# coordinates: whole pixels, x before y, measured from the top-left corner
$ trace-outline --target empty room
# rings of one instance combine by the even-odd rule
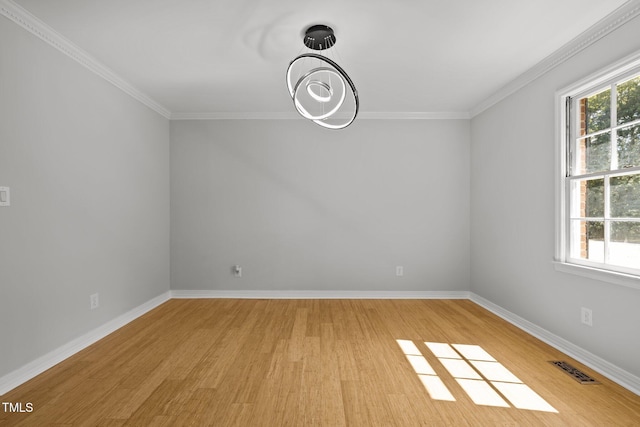
[[[0,0],[0,426],[639,426],[640,415],[640,0],[481,0],[392,2],[355,0],[348,2],[189,0]]]

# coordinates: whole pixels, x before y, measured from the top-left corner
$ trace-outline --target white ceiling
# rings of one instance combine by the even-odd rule
[[[286,88],[285,73],[289,62],[305,49],[302,43],[302,31],[309,26],[318,23],[333,26],[337,39],[336,47],[326,52],[348,72],[358,89],[362,112],[375,113],[432,112],[469,112],[503,87],[627,2],[623,0],[406,0],[402,1],[362,0],[316,2],[292,0],[13,0],[19,5],[172,113],[248,113],[269,114],[291,112],[293,107]]]

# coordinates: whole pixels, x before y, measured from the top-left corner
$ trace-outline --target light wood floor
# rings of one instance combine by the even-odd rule
[[[611,382],[467,300],[172,300],[0,398],[1,402],[32,402],[34,412],[13,414],[0,411],[0,426],[86,425],[91,426],[177,426],[181,425],[294,426],[613,426],[640,426],[640,397]],[[558,412],[522,409],[505,395],[506,407],[480,405],[475,403],[424,342],[478,345]],[[406,354],[411,341],[419,351],[412,359],[423,357],[433,369],[455,401],[432,399]],[[602,385],[581,385],[547,361],[564,359],[602,381]],[[405,340],[402,348],[396,340]]]

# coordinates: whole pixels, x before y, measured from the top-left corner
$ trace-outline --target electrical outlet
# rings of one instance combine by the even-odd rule
[[[401,277],[399,276],[403,276],[404,270],[403,271],[403,266],[396,266],[396,276]]]
[[[10,188],[8,187],[0,187],[0,206],[10,206]]]
[[[236,265],[232,267],[232,271],[234,276],[240,278],[238,277],[242,277],[242,268],[240,265]]]
[[[99,294],[98,293],[90,295],[90,309],[93,310],[99,307]]]
[[[589,326],[593,326],[593,317],[592,310],[584,307],[582,307],[581,310],[581,319],[582,323],[587,325]]]

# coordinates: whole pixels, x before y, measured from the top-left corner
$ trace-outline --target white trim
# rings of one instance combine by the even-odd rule
[[[136,319],[170,299],[170,291],[148,301],[93,330],[46,354],[16,370],[0,378],[0,396],[6,393],[54,366],[117,330]]]
[[[633,275],[586,266],[576,264],[554,261],[553,263],[556,271],[572,274],[596,280],[636,289],[640,289],[640,277]]]
[[[15,23],[28,31],[69,57],[115,86],[135,99],[153,110],[167,119],[170,118],[170,111],[154,100],[150,97],[139,90],[80,48],[33,15],[21,7],[11,0],[0,0],[0,13]]]
[[[567,170],[566,135],[566,131],[567,121],[565,105],[566,95],[560,93],[556,93],[555,106],[555,141],[554,145],[555,151],[554,187],[555,201],[555,214],[554,218],[555,224],[555,243],[554,252],[555,260],[564,260],[566,255],[565,253],[566,245],[566,224],[565,220],[566,216],[566,192],[565,179]]]
[[[360,119],[391,120],[406,120],[404,119],[413,120],[467,120],[471,118],[470,114],[467,112],[363,112],[357,116]]]
[[[589,265],[579,265],[571,261],[568,251],[568,219],[569,207],[567,183],[573,179],[579,179],[590,176],[623,175],[636,172],[635,168],[618,170],[614,172],[608,171],[567,177],[566,155],[568,143],[566,132],[567,121],[566,114],[566,98],[580,98],[585,92],[616,80],[625,78],[636,72],[640,64],[640,51],[637,51],[559,90],[555,94],[555,172],[554,176],[555,190],[555,241],[554,268],[559,271],[640,290],[640,278],[623,267],[606,264],[611,270]]]
[[[500,317],[522,330],[548,344],[560,351],[636,394],[640,396],[640,378],[587,351],[576,345],[544,329],[472,292],[470,294],[470,300]]]
[[[577,360],[620,385],[640,396],[640,379],[632,374],[548,331],[469,291],[304,291],[289,290],[285,291],[272,290],[268,291],[194,290],[171,290],[149,301],[84,335],[0,378],[0,396],[15,388],[87,347],[167,301],[171,299],[204,298],[282,299],[468,299],[502,318],[517,327]]]
[[[172,298],[180,299],[201,298],[227,298],[250,299],[469,299],[469,291],[352,291],[330,290],[172,290],[171,293]]]
[[[293,119],[299,116],[294,112],[259,113],[199,112],[194,113],[182,112],[172,112],[135,87],[26,10],[18,5],[12,0],[0,0],[0,13],[17,24],[111,83],[115,86],[166,118],[173,120],[279,119]],[[629,0],[629,1],[549,56],[467,112],[364,112],[358,115],[360,119],[410,119],[414,120],[445,119],[459,120],[472,118],[499,102],[623,25],[640,15],[640,0]]]
[[[303,119],[300,115],[292,111],[293,112],[274,112],[270,113],[264,112],[175,112],[170,115],[170,120],[286,120]]]
[[[15,23],[36,36],[126,93],[166,118],[173,120],[284,120],[301,119],[300,115],[293,111],[289,112],[172,112],[136,88],[90,55],[32,14],[11,0],[0,0],[0,13]],[[468,112],[362,112],[358,115],[358,119],[393,120],[397,119],[422,120],[460,120],[471,119]]]
[[[238,112],[234,113],[228,112],[211,112],[207,113],[189,112],[177,112],[170,115],[170,120],[286,120],[303,119],[300,115],[293,111],[291,112],[275,112],[271,113],[263,112]],[[370,119],[377,120],[466,120],[470,119],[469,113],[465,112],[359,112],[357,120],[366,120]]]
[[[470,116],[473,118],[551,70],[625,24],[640,15],[640,0],[630,0],[581,34],[506,85],[489,97],[471,109]]]
[[[640,51],[636,51],[605,67],[555,92],[557,100],[568,96],[575,96],[585,91],[590,87],[596,87],[610,80],[619,76],[622,78],[628,73],[640,64]]]

